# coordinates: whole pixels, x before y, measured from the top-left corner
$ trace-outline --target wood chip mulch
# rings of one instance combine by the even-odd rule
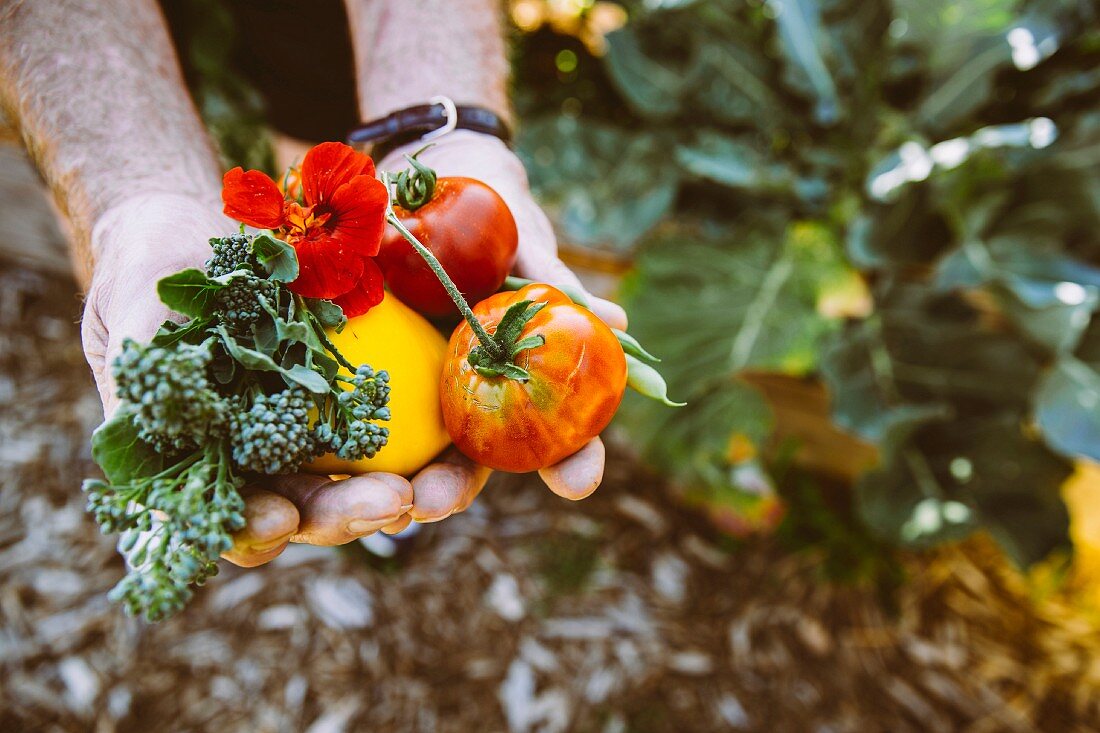
[[[1092,731],[1100,729],[1100,666],[1096,627],[1070,607],[1030,599],[1027,587],[987,544],[979,541],[907,561],[909,579],[888,605],[870,590],[825,582],[818,558],[786,554],[767,541],[727,553],[705,524],[670,500],[658,482],[617,456],[599,493],[581,504],[567,504],[522,476],[495,479],[468,513],[428,527],[392,559],[378,559],[357,544],[340,550],[296,546],[266,568],[245,571],[226,566],[182,616],[152,627],[124,617],[104,596],[122,570],[112,545],[83,512],[79,481],[92,470],[86,440],[101,414],[82,356],[75,321],[80,306],[71,281],[12,267],[0,270],[0,731],[218,731],[339,733],[343,731],[575,731],[605,733],[676,731],[969,731]]]

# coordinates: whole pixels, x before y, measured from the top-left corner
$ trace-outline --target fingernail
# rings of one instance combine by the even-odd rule
[[[406,513],[410,510],[412,509],[413,505],[412,503],[408,504],[405,504],[401,505],[401,507],[402,513]]]
[[[253,552],[259,554],[272,550],[288,542],[293,533],[291,533],[272,542],[253,545],[248,548]]]
[[[347,531],[352,534],[363,534],[374,531],[394,520],[392,518],[380,521],[360,520],[353,520],[348,523],[347,527]]]

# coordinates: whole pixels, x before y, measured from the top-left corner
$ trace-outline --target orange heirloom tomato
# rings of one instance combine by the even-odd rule
[[[516,291],[495,294],[472,308],[477,319],[497,340],[510,330],[501,345],[508,363],[489,359],[470,325],[463,321],[451,335],[441,381],[441,400],[446,428],[456,446],[471,459],[493,469],[524,473],[549,466],[576,452],[606,427],[620,404],[627,383],[627,364],[623,349],[612,330],[590,311],[573,303],[565,294],[550,286],[534,282]],[[504,319],[511,306],[515,316],[525,302],[532,302],[523,317]]]

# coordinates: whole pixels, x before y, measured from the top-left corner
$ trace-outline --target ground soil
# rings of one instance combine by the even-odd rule
[[[182,615],[154,627],[126,618],[104,596],[122,572],[112,545],[83,513],[79,482],[93,471],[86,442],[101,413],[79,346],[77,289],[66,277],[10,266],[0,268],[0,730],[5,731],[388,731],[577,731],[606,733],[676,731],[1084,731],[1100,729],[1100,660],[1095,655],[1095,630],[1071,614],[1035,603],[997,554],[982,542],[904,561],[908,581],[888,599],[870,589],[826,581],[822,558],[762,540],[732,550],[705,523],[670,499],[661,482],[615,454],[604,485],[593,498],[578,504],[565,503],[526,477],[498,477],[468,512],[428,528],[391,559],[379,559],[357,544],[339,550],[296,546],[266,568],[245,571],[226,566]]]

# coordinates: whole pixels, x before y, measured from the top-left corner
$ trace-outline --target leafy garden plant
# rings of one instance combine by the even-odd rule
[[[774,527],[776,466],[761,458],[776,432],[773,408],[749,380],[761,371],[823,382],[829,389],[833,424],[877,448],[879,464],[854,480],[857,512],[872,533],[893,543],[921,547],[985,529],[1022,565],[1067,545],[1068,516],[1058,491],[1078,459],[1100,460],[1100,125],[1100,24],[1095,4],[1076,0],[808,0],[648,2],[629,0],[627,24],[606,37],[606,55],[593,58],[580,43],[541,32],[527,37],[517,56],[519,107],[526,120],[520,145],[534,183],[567,240],[582,247],[587,258],[633,264],[625,285],[633,330],[650,346],[679,358],[665,371],[671,390],[690,404],[674,415],[628,397],[619,423],[648,458],[706,504],[736,514],[738,532]],[[578,61],[551,83],[542,80],[539,63],[567,50]]]

